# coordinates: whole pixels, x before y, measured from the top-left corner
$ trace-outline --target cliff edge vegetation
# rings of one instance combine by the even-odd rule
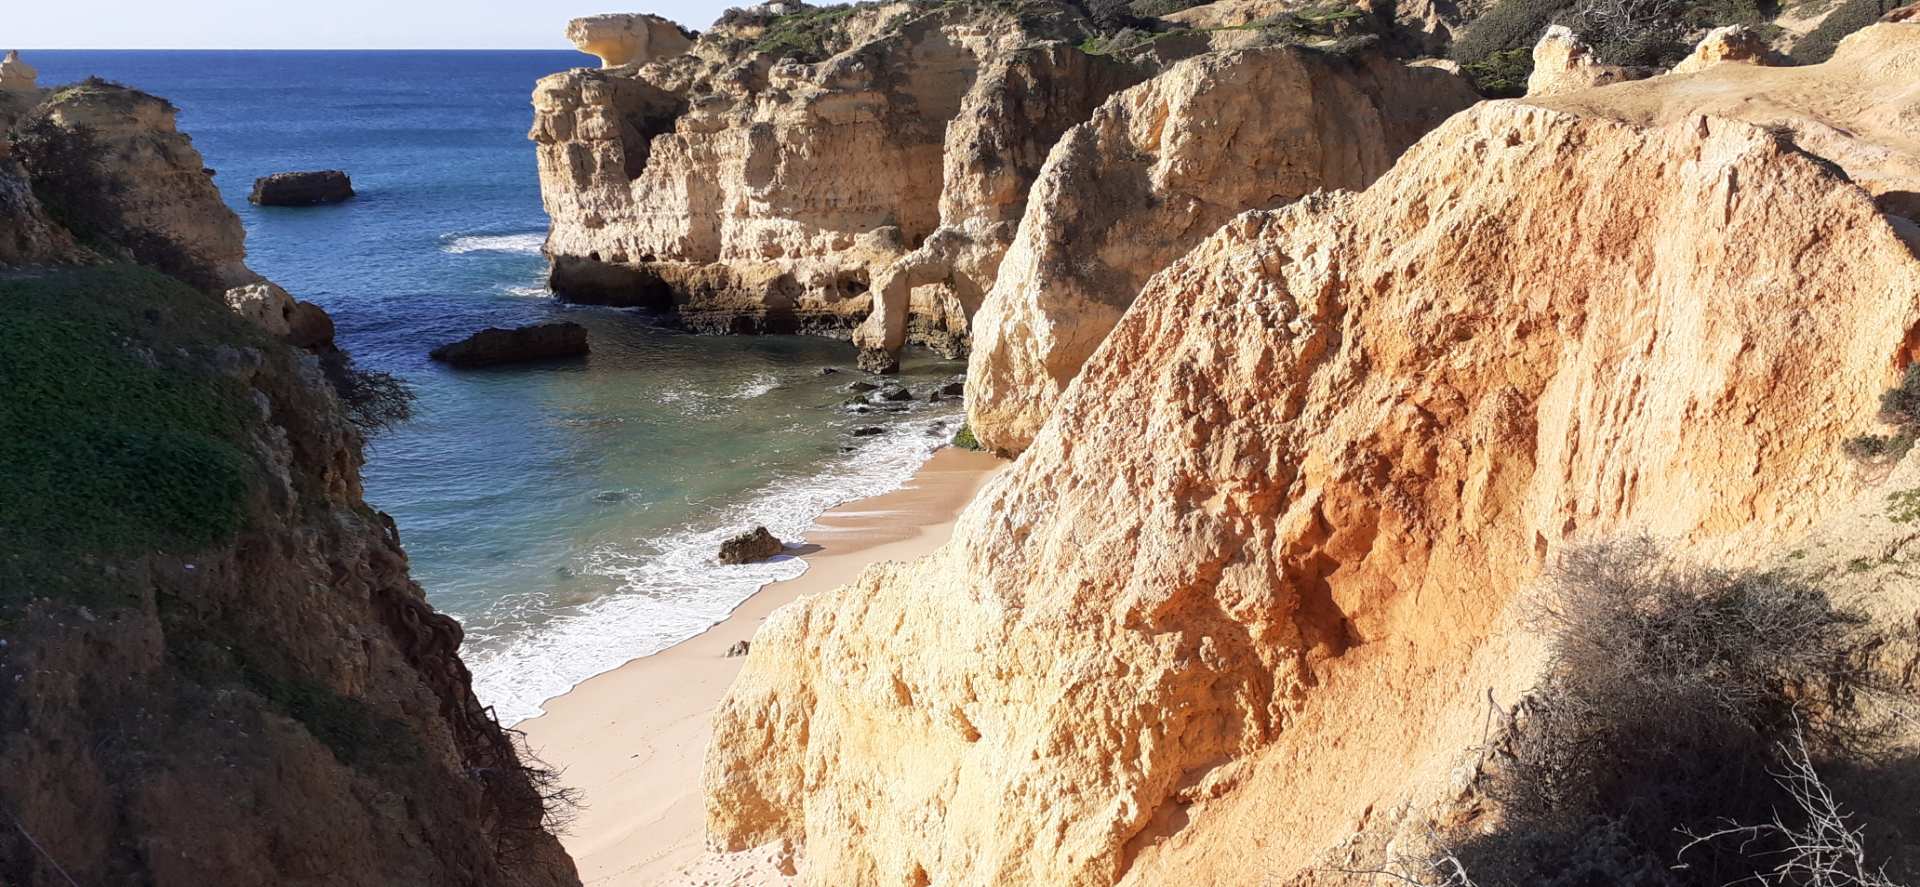
[[[405,395],[391,379],[359,371],[333,344],[329,319],[246,269],[241,230],[164,100],[99,80],[47,91],[15,76],[0,111],[0,379],[0,701],[0,880],[8,884],[578,884],[572,864],[551,833],[564,797],[474,697],[458,651],[462,631],[411,582],[395,524],[361,498],[363,434],[405,411]]]

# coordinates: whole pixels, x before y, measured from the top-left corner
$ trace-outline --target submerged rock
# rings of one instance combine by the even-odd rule
[[[435,348],[430,354],[431,359],[459,367],[475,367],[585,355],[590,352],[586,329],[577,323],[557,322],[510,329],[488,328],[460,341]]]
[[[337,170],[277,173],[256,179],[249,200],[256,205],[294,207],[339,203],[355,196],[348,174]]]
[[[754,530],[740,534],[723,541],[718,554],[718,560],[721,564],[736,565],[759,561],[781,553],[784,549],[784,544],[763,526],[758,526]]]

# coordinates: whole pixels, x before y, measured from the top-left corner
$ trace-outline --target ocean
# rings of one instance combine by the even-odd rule
[[[712,563],[720,539],[760,523],[789,542],[803,542],[816,517],[837,503],[898,488],[959,425],[958,404],[917,404],[904,415],[854,415],[841,408],[855,357],[849,343],[802,336],[704,337],[664,329],[639,313],[559,304],[543,287],[545,224],[529,130],[531,89],[540,76],[596,61],[573,52],[22,51],[47,86],[97,75],[169,98],[247,230],[250,266],[334,315],[340,341],[362,366],[401,375],[418,393],[415,419],[372,440],[365,472],[367,499],[396,518],[417,579],[434,605],[462,621],[477,694],[508,724],[539,713],[540,704],[593,675],[690,637],[719,621],[764,582],[797,576],[805,566],[793,558],[730,568]],[[429,348],[487,326],[509,326],[562,318],[588,326],[594,353],[582,362],[457,372],[426,360]],[[273,171],[346,169],[359,195],[343,205],[306,209],[256,208],[245,201],[253,179]],[[910,351],[902,379],[916,390],[964,371],[964,364]],[[855,438],[853,428],[886,427],[885,434]]]

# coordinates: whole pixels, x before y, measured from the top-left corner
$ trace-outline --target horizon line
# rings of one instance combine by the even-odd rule
[[[231,52],[240,51],[263,52],[569,52],[592,58],[592,54],[581,52],[577,48],[529,47],[237,47],[27,47],[23,46],[16,49],[24,55],[36,52]]]

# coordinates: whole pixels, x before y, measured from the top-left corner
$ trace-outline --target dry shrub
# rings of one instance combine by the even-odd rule
[[[1646,539],[1576,549],[1565,557],[1549,581],[1538,616],[1553,645],[1548,675],[1521,713],[1487,790],[1504,815],[1497,832],[1463,838],[1452,850],[1480,884],[1573,887],[1592,885],[1724,885],[1763,872],[1762,859],[1784,848],[1779,835],[1757,834],[1742,844],[1695,842],[1685,868],[1673,867],[1687,840],[1681,829],[1710,830],[1713,823],[1761,821],[1793,800],[1769,772],[1779,768],[1783,743],[1802,727],[1816,753],[1849,755],[1873,739],[1857,712],[1870,678],[1853,654],[1857,617],[1835,610],[1822,591],[1778,574],[1724,571],[1676,563]]]

